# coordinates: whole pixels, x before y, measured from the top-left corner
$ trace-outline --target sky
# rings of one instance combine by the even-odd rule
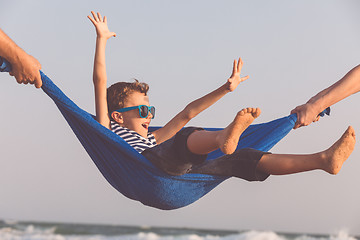
[[[93,26],[86,16],[93,10],[107,16],[109,29],[117,33],[117,37],[109,40],[107,46],[107,69],[109,85],[118,81],[131,81],[134,77],[150,85],[150,103],[157,107],[157,115],[151,125],[162,126],[191,101],[215,89],[225,82],[231,73],[233,59],[242,57],[244,64],[242,74],[251,76],[233,92],[191,121],[189,125],[207,127],[225,127],[242,107],[260,107],[263,113],[254,123],[266,122],[289,114],[291,110],[339,79],[360,62],[360,2],[355,0],[253,1],[229,0],[167,1],[163,0],[143,1],[89,1],[3,0],[0,9],[0,26],[15,42],[41,62],[43,70],[78,106],[94,114],[94,101],[92,81],[92,68],[96,34]],[[0,122],[0,219],[93,223],[245,230],[249,229],[312,233],[335,233],[341,230],[360,235],[360,194],[358,190],[360,163],[360,147],[359,143],[339,174],[334,176],[319,171],[315,171],[287,176],[272,176],[264,183],[251,183],[235,178],[229,179],[194,204],[178,210],[164,211],[148,207],[124,197],[110,186],[102,176],[78,141],[54,104],[46,94],[32,86],[18,85],[12,77],[4,73],[0,77]],[[324,150],[337,140],[349,125],[360,131],[360,114],[356,106],[360,101],[360,94],[352,96],[333,106],[331,116],[307,127],[293,131],[270,151],[277,153],[311,153]]]

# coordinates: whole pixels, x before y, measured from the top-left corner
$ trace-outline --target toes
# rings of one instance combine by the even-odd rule
[[[355,138],[355,131],[352,126],[349,126],[345,132],[344,135],[353,136],[351,137]]]
[[[238,116],[243,116],[246,112],[245,113],[246,109],[242,109],[242,110],[238,112]]]
[[[242,112],[247,113],[253,113],[254,112],[254,108],[252,108],[248,107],[250,108],[245,108],[241,110]]]
[[[250,113],[259,113],[261,111],[260,108],[247,108],[247,112]]]
[[[241,116],[245,115],[247,113],[251,113],[251,108],[245,108],[243,109],[239,112]]]
[[[242,116],[246,114],[247,113],[247,109],[245,108],[241,110],[237,113],[241,116]]]
[[[353,127],[351,126],[348,127],[348,131],[349,131],[351,135],[355,137],[355,131]]]
[[[246,108],[242,109],[242,110],[238,112],[238,115],[242,116],[246,114],[247,113],[251,114],[252,115],[256,118],[257,117],[261,114],[261,109],[259,108]]]
[[[257,118],[261,113],[261,109],[260,108],[256,108],[256,114],[255,112],[256,116]]]
[[[240,111],[243,111],[245,113],[249,113],[251,108],[245,108]]]
[[[261,112],[260,108],[252,108],[252,112],[251,112],[253,116],[253,117],[257,118],[261,113]]]

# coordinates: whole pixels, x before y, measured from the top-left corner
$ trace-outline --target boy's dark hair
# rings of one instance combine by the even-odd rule
[[[118,109],[123,108],[125,103],[126,99],[131,93],[136,92],[144,93],[146,96],[149,89],[149,88],[148,84],[139,82],[136,78],[134,82],[119,82],[112,85],[107,89],[107,100],[109,116],[114,111]]]

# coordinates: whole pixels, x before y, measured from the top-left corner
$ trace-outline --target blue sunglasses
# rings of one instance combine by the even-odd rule
[[[114,111],[115,112],[120,112],[118,113],[124,112],[131,111],[129,110],[139,109],[139,114],[141,118],[147,118],[149,114],[149,111],[152,115],[152,119],[154,119],[155,115],[155,108],[154,106],[140,105],[138,106],[128,107],[119,109]]]

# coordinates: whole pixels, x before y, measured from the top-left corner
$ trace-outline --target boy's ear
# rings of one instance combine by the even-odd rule
[[[112,111],[111,115],[112,119],[116,121],[117,123],[121,124],[125,121],[123,121],[123,117],[121,113],[117,112],[114,111],[113,113]]]

